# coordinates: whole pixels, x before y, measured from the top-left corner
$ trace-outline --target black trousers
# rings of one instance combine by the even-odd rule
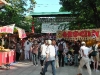
[[[58,56],[59,62],[59,66],[62,66],[63,68],[64,64],[64,57],[63,53],[62,55],[63,51],[58,51]]]
[[[20,61],[19,60],[21,53],[17,52],[16,53],[16,61]]]

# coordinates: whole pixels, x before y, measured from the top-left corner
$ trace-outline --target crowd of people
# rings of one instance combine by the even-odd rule
[[[22,50],[24,52],[24,58],[25,62],[27,60],[31,60],[33,62],[33,66],[38,66],[39,64],[39,60],[41,65],[41,69],[40,73],[41,75],[45,75],[46,71],[47,73],[47,69],[50,63],[52,67],[52,74],[55,75],[56,75],[56,68],[58,68],[63,67],[67,65],[74,66],[79,66],[78,70],[79,72],[79,74],[77,75],[82,75],[82,68],[85,64],[86,65],[89,75],[91,75],[91,67],[94,71],[99,72],[100,55],[100,49],[98,45],[100,44],[98,42],[93,45],[94,46],[88,47],[87,47],[85,42],[83,41],[76,40],[72,41],[68,41],[63,39],[58,40],[52,39],[53,40],[49,39],[44,39],[40,40],[35,38],[33,39],[26,39],[25,43],[23,45],[23,49],[22,49],[20,44],[21,43],[17,42],[16,49],[16,60],[19,61]]]

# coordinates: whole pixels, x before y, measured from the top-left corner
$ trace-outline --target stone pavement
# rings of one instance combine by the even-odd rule
[[[32,62],[28,61],[22,61],[24,62],[19,62],[15,64],[11,65],[10,69],[8,70],[0,69],[0,75],[40,75],[41,68],[40,64],[39,66],[34,66],[33,67]],[[77,75],[77,67],[71,66],[67,66],[63,67],[57,68],[57,74],[55,75]],[[46,75],[52,75],[51,65],[50,67],[49,65],[48,70],[46,73]],[[83,74],[81,75],[88,75],[87,71],[84,67],[83,72]],[[100,72],[96,72],[92,71],[92,75],[100,75]]]

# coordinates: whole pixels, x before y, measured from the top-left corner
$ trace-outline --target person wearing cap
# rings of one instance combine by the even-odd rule
[[[48,44],[46,51],[46,58],[44,67],[43,71],[44,72],[40,74],[43,75],[45,75],[45,73],[49,65],[50,63],[52,67],[52,71],[53,75],[56,75],[55,60],[55,57],[56,53],[55,52],[55,48],[52,44],[52,41],[51,40],[47,40],[47,44]]]
[[[78,69],[79,73],[76,75],[82,75],[82,68],[85,64],[86,65],[88,72],[89,75],[91,75],[91,70],[89,61],[89,57],[87,56],[94,50],[89,49],[91,48],[86,47],[86,43],[84,42],[85,41],[81,42],[82,47],[81,45],[80,50],[79,52],[81,56],[80,63]]]

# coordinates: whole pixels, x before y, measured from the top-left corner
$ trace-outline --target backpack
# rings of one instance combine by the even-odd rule
[[[58,47],[59,51],[63,51],[63,43],[60,43]]]
[[[95,51],[95,46],[92,46],[92,50]]]
[[[92,56],[96,56],[97,55],[97,51],[95,51],[95,46],[92,46],[92,50],[94,51],[89,54]]]

